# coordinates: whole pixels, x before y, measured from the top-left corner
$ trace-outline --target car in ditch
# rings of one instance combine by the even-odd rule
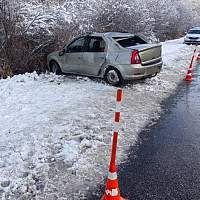
[[[190,29],[186,35],[184,39],[184,43],[189,45],[193,44],[191,45],[200,45],[200,27],[197,27]]]
[[[69,74],[74,74],[86,76],[99,77],[105,79],[107,83],[116,86],[122,85],[124,81],[141,79],[154,76],[158,74],[161,70],[162,66],[161,48],[161,44],[152,44],[148,43],[143,39],[137,35],[128,33],[110,32],[105,33],[94,33],[76,37],[71,41],[67,44],[64,47],[61,51],[57,51],[52,53],[48,55],[47,60],[49,70],[56,74],[60,74],[64,73]]]

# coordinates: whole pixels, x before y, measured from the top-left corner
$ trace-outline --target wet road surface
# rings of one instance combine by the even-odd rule
[[[167,99],[162,105],[163,111],[160,119],[153,126],[149,127],[142,132],[138,141],[138,144],[131,149],[129,157],[126,163],[118,167],[118,175],[120,184],[121,196],[130,200],[200,200],[200,63],[195,69],[193,73],[193,81],[190,83],[183,81],[178,88],[176,94]],[[104,193],[104,186],[100,186],[98,191],[94,192],[91,196],[86,199],[90,200],[99,199],[99,195]]]
[[[120,167],[119,179],[122,196],[130,200],[200,200],[200,66],[197,66],[194,74],[192,83],[183,82],[179,87],[176,94],[168,99],[163,104],[164,111],[159,121],[154,125],[140,134],[140,138],[137,147],[133,147],[128,160],[126,164]]]

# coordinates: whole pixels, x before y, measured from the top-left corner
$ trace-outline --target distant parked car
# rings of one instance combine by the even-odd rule
[[[49,68],[52,72],[56,74],[67,73],[97,77],[104,78],[109,84],[117,86],[122,84],[124,80],[134,80],[154,76],[161,71],[162,66],[161,49],[161,44],[148,44],[145,40],[138,36],[133,34],[125,33],[111,32],[106,33],[95,33],[83,36],[77,37],[70,42],[64,46],[63,50],[61,51],[54,52],[48,55],[48,64]]]
[[[188,33],[186,35],[184,39],[184,43],[190,45],[188,44],[192,44],[199,45],[200,43],[200,27],[197,27],[190,29]]]

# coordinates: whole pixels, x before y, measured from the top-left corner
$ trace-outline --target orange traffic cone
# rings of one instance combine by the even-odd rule
[[[108,177],[106,182],[106,186],[105,193],[101,199],[102,200],[126,200],[120,196],[120,195],[119,185],[117,176],[116,157],[117,150],[118,136],[118,130],[120,122],[120,115],[121,117],[120,108],[119,110],[122,100],[122,89],[118,89],[117,94],[116,102],[115,121],[115,130],[113,134],[112,149],[111,155],[111,159],[109,169]]]
[[[190,68],[187,73],[186,78],[185,76],[185,81],[192,81],[192,68]]]
[[[197,49],[197,45],[196,47],[193,54],[192,59],[190,64],[189,69],[185,78],[185,81],[192,81],[192,73],[193,63],[195,56],[196,51]]]
[[[118,185],[117,172],[116,165],[111,163],[110,166],[109,172],[108,174],[108,178],[106,184],[106,190],[104,196],[100,199],[103,200],[126,200],[120,196],[119,183]]]

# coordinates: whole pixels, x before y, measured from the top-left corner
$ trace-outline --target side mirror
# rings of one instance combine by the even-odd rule
[[[65,49],[63,49],[63,50],[59,52],[59,56],[63,56],[65,53]]]

